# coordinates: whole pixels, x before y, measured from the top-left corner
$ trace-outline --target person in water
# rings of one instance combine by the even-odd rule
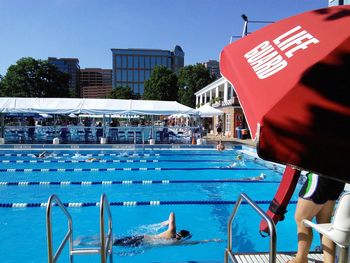
[[[225,145],[221,142],[223,141],[220,141],[218,142],[216,147],[218,151],[222,151],[225,150]]]
[[[178,233],[176,230],[175,213],[171,212],[168,219],[160,224],[163,226],[168,226],[167,230],[159,234],[155,235],[148,235],[130,236],[114,239],[113,244],[115,246],[138,246],[142,244],[148,244],[161,243],[158,241],[164,241],[170,244],[176,244],[184,240],[190,239],[192,236],[189,231],[185,230],[180,230]]]
[[[252,177],[243,178],[242,180],[247,181],[260,181],[265,179],[266,177],[266,175],[262,173],[258,176]]]
[[[142,235],[128,236],[120,238],[116,238],[112,241],[114,246],[129,247],[135,247],[144,246],[148,247],[161,246],[192,245],[213,242],[223,242],[223,240],[215,238],[211,239],[203,240],[197,240],[191,241],[189,240],[192,236],[188,230],[184,230],[176,231],[175,215],[172,211],[169,216],[169,219],[161,223],[153,225],[159,227],[163,227],[168,226],[167,230],[159,234],[153,235]],[[81,237],[74,241],[74,246],[95,245],[93,246],[99,245],[98,238],[92,238]]]
[[[48,152],[44,151],[39,154],[35,154],[33,155],[37,158],[44,158],[49,156],[51,155],[46,153]]]

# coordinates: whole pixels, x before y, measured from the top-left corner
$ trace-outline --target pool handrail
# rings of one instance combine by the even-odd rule
[[[234,219],[243,200],[243,199],[267,222],[269,231],[270,243],[269,248],[270,246],[269,253],[269,262],[272,263],[276,263],[276,244],[277,240],[276,233],[276,227],[273,221],[259,206],[244,193],[241,193],[231,214],[228,223],[228,242],[227,247],[225,250],[224,263],[228,263],[228,258],[229,256],[232,262],[236,262],[235,258],[234,260],[234,255],[232,251],[232,224]]]
[[[101,262],[106,263],[109,255],[110,262],[113,262],[113,255],[112,251],[113,245],[112,217],[109,204],[106,195],[102,193],[100,200],[100,243],[99,247],[93,248],[73,248],[73,228],[72,219],[68,211],[64,205],[57,196],[54,194],[49,197],[47,205],[46,217],[47,229],[48,255],[48,262],[53,263],[57,261],[62,251],[68,240],[69,240],[69,262],[73,262],[73,256],[76,255],[97,254],[101,254]],[[63,240],[56,251],[55,255],[53,255],[52,234],[51,211],[53,201],[62,209],[68,220],[68,230]],[[108,231],[106,236],[105,232],[105,215],[106,211],[108,218]]]
[[[102,194],[100,200],[100,230],[101,252],[101,262],[106,262],[109,253],[111,262],[113,261],[112,257],[113,241],[113,233],[112,228],[113,230],[112,221],[112,215],[110,209],[110,207],[106,194]],[[105,211],[107,211],[108,221],[108,229],[107,236],[105,239]]]
[[[56,262],[64,247],[69,239],[70,248],[69,250],[71,251],[73,247],[73,230],[72,219],[68,211],[64,205],[60,200],[55,194],[52,194],[49,198],[47,203],[46,216],[46,221],[48,252],[48,263],[52,263]],[[67,231],[65,236],[54,255],[53,254],[52,232],[52,225],[51,218],[52,212],[51,214],[52,206],[53,202],[54,202],[60,207],[64,214],[67,218],[68,222],[68,231]],[[70,262],[72,262],[72,256],[70,253]]]

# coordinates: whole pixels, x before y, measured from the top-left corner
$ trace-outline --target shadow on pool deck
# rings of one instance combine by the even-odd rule
[[[256,147],[256,143],[251,139],[242,139],[232,138],[232,136],[229,137],[225,136],[219,137],[221,136],[217,136],[210,134],[207,135],[202,138],[204,139],[210,144],[215,143],[215,144],[219,141],[235,144],[240,144],[252,146]]]

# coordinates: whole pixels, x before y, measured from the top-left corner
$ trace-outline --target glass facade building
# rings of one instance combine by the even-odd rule
[[[168,50],[148,49],[111,49],[112,53],[113,66],[112,67],[112,84],[113,88],[120,87],[131,87],[134,93],[142,95],[144,92],[144,82],[150,78],[152,70],[158,65],[167,67],[175,73],[178,73],[179,69],[184,66],[184,52],[180,46],[175,46],[173,51]]]
[[[79,97],[80,93],[79,76],[80,68],[79,64],[79,60],[76,58],[63,58],[49,57],[48,60],[49,63],[54,65],[61,71],[69,74],[70,75],[69,84],[69,92],[71,97]]]

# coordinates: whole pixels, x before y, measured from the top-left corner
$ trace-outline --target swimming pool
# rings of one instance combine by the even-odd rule
[[[222,262],[227,240],[227,221],[239,193],[244,192],[252,199],[259,202],[264,210],[268,208],[268,203],[273,197],[281,177],[281,169],[244,154],[244,162],[239,162],[235,156],[241,152],[242,146],[221,152],[211,149],[96,149],[46,149],[48,156],[42,159],[32,156],[43,151],[34,149],[20,150],[12,149],[0,150],[0,230],[0,254],[1,262],[47,262],[45,222],[45,207],[40,207],[41,203],[46,203],[49,196],[55,192],[62,202],[73,204],[68,209],[73,218],[74,238],[97,235],[99,224],[99,209],[96,205],[102,193],[106,194],[111,205],[113,220],[113,232],[115,236],[120,236],[155,233],[156,228],[154,224],[166,220],[171,210],[176,213],[177,229],[190,229],[193,241],[218,239],[222,242],[211,242],[195,245],[126,248],[114,247],[114,262]],[[258,230],[260,219],[248,205],[242,205],[234,225],[233,233],[235,242],[233,247],[235,251],[268,251],[268,239],[260,237]],[[293,217],[296,204],[291,204],[285,220],[277,225],[277,251],[296,250],[296,229]],[[66,230],[66,221],[59,209],[53,208],[53,234],[55,247],[61,241]],[[98,256],[75,256],[74,262],[98,262]],[[238,181],[244,178],[257,176],[262,173],[267,177],[262,181]],[[68,262],[67,251],[64,251],[59,262]],[[297,200],[298,187],[292,199]],[[319,242],[316,236],[314,246]]]

